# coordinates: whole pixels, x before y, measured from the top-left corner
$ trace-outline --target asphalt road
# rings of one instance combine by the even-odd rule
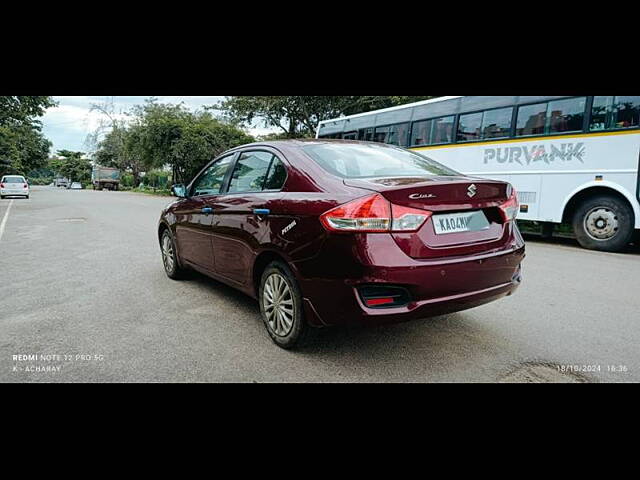
[[[239,292],[200,275],[184,281],[172,281],[164,275],[155,231],[159,213],[171,198],[121,192],[74,191],[34,186],[30,199],[0,200],[0,223],[11,206],[0,241],[0,382],[447,382],[556,381],[640,382],[640,250],[634,249],[621,255],[581,250],[572,240],[541,241],[528,239],[522,287],[511,297],[464,312],[397,325],[365,329],[322,329],[311,344],[299,351],[284,351],[272,344],[260,320],[257,303]]]

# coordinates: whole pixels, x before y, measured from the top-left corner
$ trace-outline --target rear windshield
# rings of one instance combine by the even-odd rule
[[[2,183],[26,183],[23,177],[5,177],[2,181],[4,182]]]
[[[345,144],[327,143],[325,144],[314,144],[303,146],[303,150],[324,169],[337,176],[344,178],[367,178],[385,176],[423,176],[427,175],[450,176],[460,174],[431,159],[417,153],[398,148],[373,144]]]

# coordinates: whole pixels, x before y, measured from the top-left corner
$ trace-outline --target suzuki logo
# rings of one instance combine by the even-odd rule
[[[468,192],[467,195],[472,198],[473,197],[475,196],[477,192],[477,188],[475,184],[471,184],[468,188]]]

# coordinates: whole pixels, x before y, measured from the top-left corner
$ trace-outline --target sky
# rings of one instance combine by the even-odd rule
[[[106,101],[113,102],[115,114],[120,118],[125,118],[124,112],[135,105],[142,104],[149,97],[139,96],[117,96],[113,97],[97,96],[53,96],[54,100],[58,102],[58,107],[49,108],[41,119],[43,126],[43,133],[53,144],[51,150],[52,154],[61,149],[88,152],[85,143],[87,135],[95,131],[104,115],[90,111],[92,104],[102,104]],[[183,102],[187,108],[194,110],[214,104],[225,98],[221,96],[157,96],[157,102],[162,103],[172,103],[177,104]],[[272,128],[265,128],[261,122],[257,122],[247,130],[253,135],[261,135],[277,131]]]

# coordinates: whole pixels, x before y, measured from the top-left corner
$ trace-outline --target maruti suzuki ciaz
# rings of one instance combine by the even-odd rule
[[[428,317],[472,308],[512,294],[520,284],[525,246],[515,220],[519,208],[515,190],[506,182],[464,176],[420,154],[393,146],[378,143],[323,139],[319,140],[290,140],[247,144],[226,152],[207,164],[188,186],[174,185],[173,192],[179,198],[163,210],[157,230],[166,275],[176,280],[190,268],[236,288],[258,300],[265,327],[275,344],[286,349],[299,345],[313,328],[353,323],[371,325]]]

